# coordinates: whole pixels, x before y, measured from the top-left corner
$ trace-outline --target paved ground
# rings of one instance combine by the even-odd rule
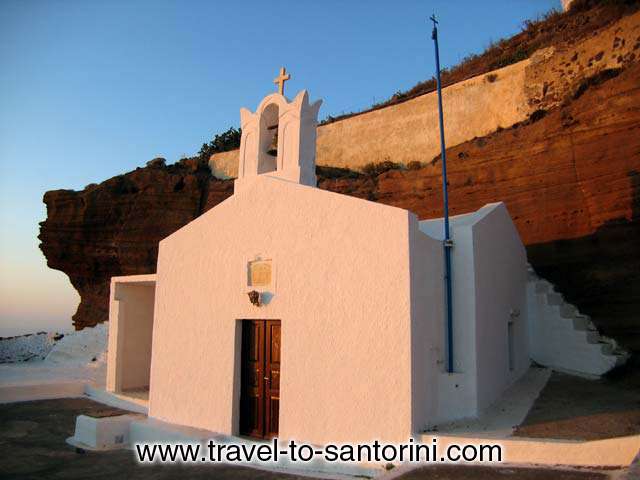
[[[117,410],[86,399],[64,399],[27,402],[0,405],[0,479],[100,479],[129,478],[150,480],[173,479],[225,479],[292,480],[309,478],[261,471],[242,467],[218,466],[138,466],[131,451],[123,451],[77,454],[75,449],[65,443],[66,438],[73,435],[76,416],[83,413],[95,416],[106,416],[121,413]]]
[[[630,365],[628,369],[613,377],[599,380],[589,380],[554,372],[523,422],[516,430],[515,435],[525,437],[585,440],[592,440],[640,434],[640,368],[636,365]]]
[[[0,405],[0,479],[99,479],[128,478],[148,480],[177,479],[213,479],[302,480],[307,477],[260,471],[243,467],[219,466],[138,466],[131,451],[122,451],[78,454],[64,440],[73,434],[76,416],[83,413],[95,416],[109,416],[123,412],[86,399],[60,399],[17,403]],[[437,465],[410,472],[399,478],[403,480],[437,479],[441,480],[476,479],[480,480],[495,479],[542,480],[552,479],[563,480],[610,479],[621,472],[617,471],[601,472],[593,470],[558,470],[544,469]]]
[[[591,470],[569,470],[499,467],[453,466],[437,466],[433,467],[427,467],[410,472],[397,478],[396,480],[496,480],[504,479],[519,480],[606,480],[617,478],[618,472],[599,472]]]

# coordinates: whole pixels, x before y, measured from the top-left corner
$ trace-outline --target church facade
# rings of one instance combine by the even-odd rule
[[[454,373],[446,372],[442,237],[438,220],[421,222],[409,211],[315,188],[315,145],[319,101],[311,104],[305,90],[290,101],[279,92],[266,97],[254,112],[241,109],[240,167],[234,195],[160,242],[156,274],[113,278],[111,285],[110,326],[107,389],[113,392],[148,392],[149,417],[229,435],[291,439],[315,443],[370,441],[402,441],[440,422],[473,416],[492,402],[529,367],[526,315],[526,254],[504,204],[492,204],[470,214],[452,218],[454,257]]]

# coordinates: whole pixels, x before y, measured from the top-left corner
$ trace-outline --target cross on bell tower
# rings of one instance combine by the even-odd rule
[[[278,90],[279,94],[284,95],[284,85],[286,81],[290,80],[291,76],[290,75],[286,73],[286,69],[285,67],[281,67],[279,76],[274,79],[274,84],[278,84]]]

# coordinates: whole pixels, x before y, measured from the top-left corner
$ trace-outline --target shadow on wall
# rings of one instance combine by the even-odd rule
[[[552,282],[568,301],[578,306],[581,312],[589,315],[602,334],[613,338],[636,355],[640,355],[640,172],[633,170],[627,174],[631,185],[631,219],[620,217],[606,222],[592,234],[583,237],[530,245],[526,247],[529,260],[538,274]]]

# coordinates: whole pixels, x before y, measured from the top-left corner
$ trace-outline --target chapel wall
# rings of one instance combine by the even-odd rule
[[[526,60],[443,88],[444,116],[447,146],[453,146],[525,120],[536,110],[548,110],[561,104],[565,97],[573,94],[583,80],[605,69],[618,68],[637,59],[633,41],[620,42],[619,37],[637,38],[640,28],[640,12],[623,18],[602,31],[573,45],[560,45],[539,50]],[[388,160],[406,165],[412,161],[428,162],[440,154],[437,101],[437,92],[432,92],[401,103],[357,115],[318,127],[316,163],[320,165],[342,167],[358,170],[368,163],[376,163]],[[237,177],[238,150],[212,155],[209,164],[215,175]]]
[[[443,315],[444,310],[442,247],[441,242],[424,234],[419,228],[417,217],[411,213],[409,225],[410,231],[411,305],[412,332],[411,337],[412,365],[412,432],[421,432],[433,424],[437,416],[438,404],[438,377],[443,368],[442,358],[444,334]]]
[[[473,258],[475,281],[476,336],[477,394],[477,407],[479,412],[492,404],[508,386],[526,372],[530,364],[529,356],[526,294],[527,268],[526,252],[505,205],[501,204],[484,206],[477,214],[487,211],[473,226]],[[509,335],[511,329],[511,346]]]
[[[474,240],[471,228],[467,225],[461,225],[453,216],[451,224],[451,237],[454,243],[452,254],[453,340],[453,373],[447,372],[447,345],[442,346],[442,370],[439,378],[438,407],[437,417],[433,420],[436,424],[474,416],[478,414],[477,395],[477,378],[476,343],[475,278],[473,272],[473,248]],[[423,222],[424,226],[436,224],[440,227],[438,234],[442,235],[442,220]],[[446,333],[444,312],[440,321],[443,326],[443,339]],[[440,259],[443,256],[441,248]]]
[[[410,347],[412,338],[411,277],[409,266],[409,212],[261,175],[249,186],[160,242],[150,401],[150,415],[161,420],[231,434],[238,434],[240,319],[280,319],[281,325],[280,435],[314,443],[381,440],[405,441],[412,432],[412,353]],[[258,255],[272,259],[275,274],[269,303],[259,308],[251,304],[247,296],[246,262]],[[438,266],[427,272],[436,279]]]

